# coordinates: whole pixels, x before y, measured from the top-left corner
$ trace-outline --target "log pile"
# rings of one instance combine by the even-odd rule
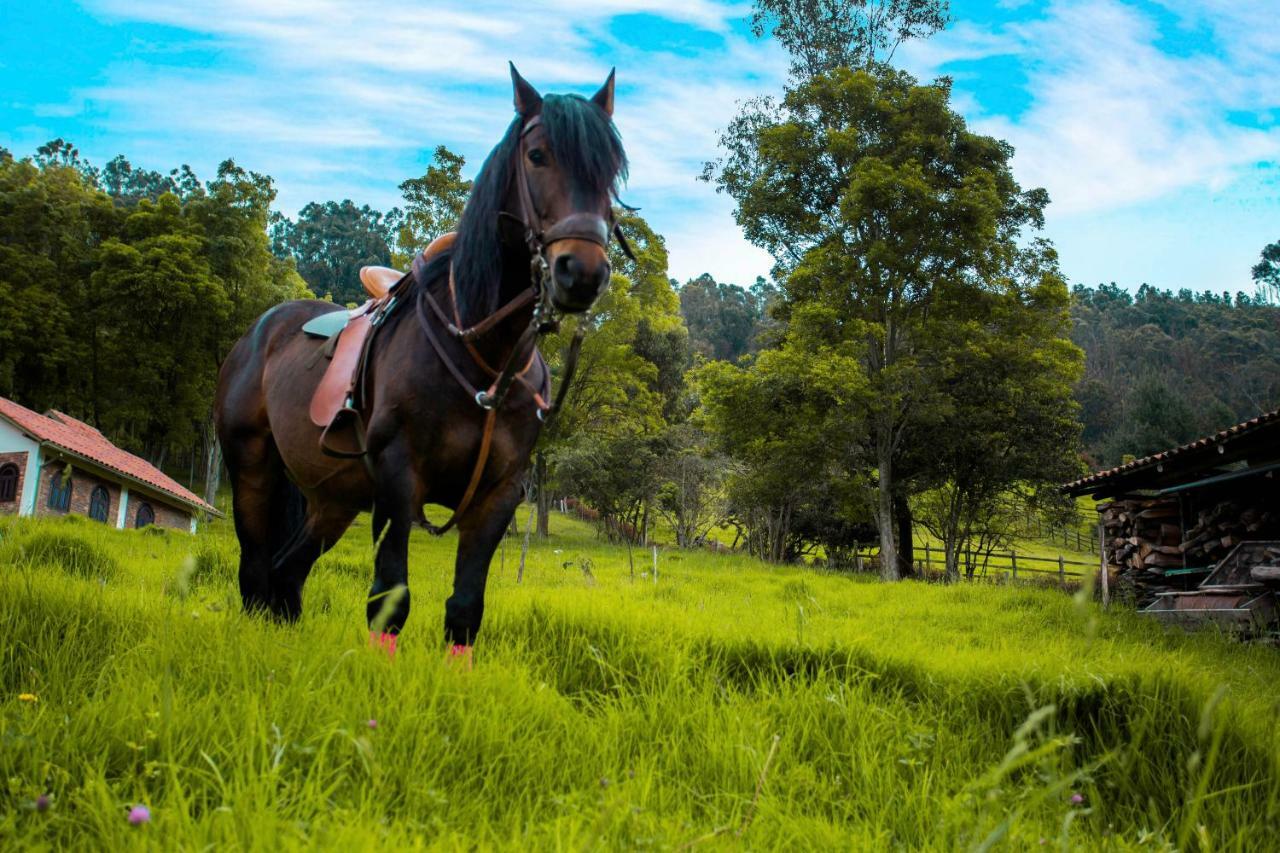
[[[1242,541],[1280,537],[1280,520],[1275,511],[1230,500],[1221,502],[1198,512],[1195,518],[1185,520],[1190,526],[1184,531],[1177,499],[1168,498],[1129,498],[1098,506],[1105,533],[1105,555],[1118,587],[1132,589],[1139,602],[1151,599],[1158,592],[1186,587],[1187,583],[1198,583],[1204,575],[1184,579],[1166,576],[1167,570],[1214,566]]]

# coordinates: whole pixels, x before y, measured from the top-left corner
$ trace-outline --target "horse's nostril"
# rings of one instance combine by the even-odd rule
[[[558,285],[565,290],[571,290],[577,283],[582,270],[582,263],[573,254],[562,254],[556,260],[554,266],[554,274]]]

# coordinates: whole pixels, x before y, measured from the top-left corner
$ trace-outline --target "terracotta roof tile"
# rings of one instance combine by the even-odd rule
[[[0,396],[0,415],[12,422],[21,430],[34,438],[86,459],[188,505],[215,512],[214,508],[146,461],[115,446],[101,432],[90,425],[58,411],[51,411],[48,416],[39,414]]]
[[[1280,420],[1280,409],[1263,414],[1210,435],[1169,450],[1163,451],[1105,470],[1090,475],[1062,486],[1061,491],[1072,492],[1100,484],[1118,475],[1164,461],[1190,451],[1211,446],[1251,431],[1261,426]]]

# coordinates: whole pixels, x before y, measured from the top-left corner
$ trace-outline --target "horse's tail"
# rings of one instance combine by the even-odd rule
[[[295,483],[286,475],[280,477],[271,497],[270,508],[270,551],[273,563],[279,560],[285,551],[291,547],[301,534],[306,522],[308,506],[306,498]]]

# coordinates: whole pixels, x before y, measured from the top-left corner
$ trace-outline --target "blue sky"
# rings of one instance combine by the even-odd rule
[[[753,40],[744,23],[750,4],[695,0],[550,0],[541,3],[456,0],[365,2],[326,0],[42,0],[4,3],[0,13],[0,143],[22,156],[54,136],[70,139],[95,163],[124,152],[136,164],[163,171],[185,162],[207,177],[226,156],[277,179],[280,209],[291,216],[308,201],[346,198],[385,209],[399,203],[398,182],[422,172],[435,145],[448,144],[476,168],[510,119],[509,58],[542,91],[594,92],[613,64],[618,67],[617,120],[634,163],[628,197],[669,241],[672,274],[681,280],[705,271],[743,285],[769,270],[769,257],[741,239],[729,201],[695,178],[740,99],[780,90],[787,61],[775,44]],[[953,0],[954,26],[938,37],[906,47],[898,57],[918,76],[952,75],[957,107],[977,130],[1007,139],[1016,147],[1015,170],[1024,186],[1045,186],[1052,199],[1046,230],[1072,283],[1252,291],[1248,273],[1263,246],[1280,235],[1280,0]]]

